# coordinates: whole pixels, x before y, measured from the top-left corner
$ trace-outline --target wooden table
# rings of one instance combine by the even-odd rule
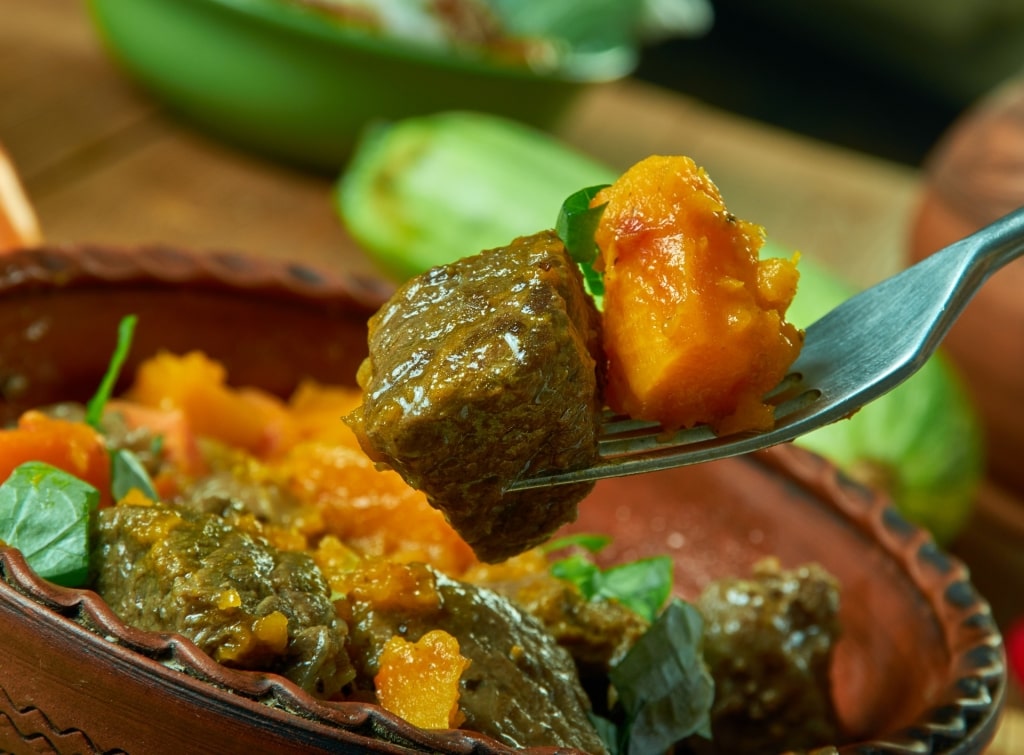
[[[174,120],[143,92],[136,90],[109,64],[91,30],[82,6],[74,0],[0,0],[0,140],[18,166],[47,238],[53,242],[168,243],[203,249],[237,249],[371,274],[375,268],[341,228],[330,201],[331,178],[303,173],[233,150]],[[574,107],[560,132],[567,142],[620,169],[651,153],[688,153],[711,173],[735,213],[768,227],[772,237],[785,246],[810,250],[858,283],[869,284],[899,269],[920,183],[915,170],[825,145],[722,113],[671,93],[629,81],[593,90]],[[1024,752],[1024,704],[1015,696],[991,753]]]

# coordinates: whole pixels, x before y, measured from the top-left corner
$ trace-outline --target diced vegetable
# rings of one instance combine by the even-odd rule
[[[464,718],[458,707],[460,677],[470,662],[460,654],[458,640],[442,630],[431,630],[414,643],[396,635],[385,643],[380,659],[380,670],[374,679],[379,702],[383,707],[419,727],[429,729],[455,728]]]
[[[100,491],[100,505],[109,505],[112,501],[110,490],[110,465],[104,439],[99,433],[87,424],[52,418],[41,412],[32,410],[22,415],[16,427],[9,430],[0,430],[0,482],[7,479],[17,467],[27,462],[44,462],[60,469],[76,477]]]
[[[141,365],[126,398],[146,406],[165,410],[178,409],[183,413],[192,431],[197,435],[212,438],[265,457],[292,443],[287,413],[281,402],[261,391],[254,389],[233,390],[228,386],[225,368],[197,351],[179,357],[162,352]]]
[[[799,352],[803,334],[785,320],[785,311],[796,292],[798,275],[794,261],[758,258],[765,231],[730,214],[709,175],[689,158],[651,156],[633,166],[614,183],[594,196],[593,205],[607,203],[595,235],[604,265],[604,346],[608,369],[605,399],[610,407],[635,418],[659,421],[670,429],[706,423],[722,433],[771,428],[774,414],[762,397],[779,383]]]
[[[49,464],[32,461],[19,465],[0,487],[0,541],[19,549],[30,567],[41,577],[65,586],[75,587],[84,584],[89,572],[89,542],[90,520],[98,505],[100,496],[97,489],[74,476]]]

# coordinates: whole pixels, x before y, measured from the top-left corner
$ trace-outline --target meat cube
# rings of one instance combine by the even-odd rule
[[[280,551],[217,517],[158,505],[119,505],[101,510],[92,562],[96,574],[95,589],[125,623],[144,630],[179,632],[225,666],[279,672],[315,696],[331,698],[355,677],[346,650],[347,626],[337,618],[326,581],[310,557],[302,553]]]
[[[834,578],[819,565],[810,564],[783,571],[776,559],[768,559],[755,566],[752,578],[723,579],[708,586],[696,605],[706,621],[704,655],[715,681],[716,693],[712,712],[713,752],[777,752],[809,749],[837,741],[838,727],[829,678],[833,650],[839,633],[839,588]]]
[[[378,561],[350,574],[342,609],[350,623],[350,654],[357,673],[355,686],[369,690],[379,669],[380,648],[394,635],[415,643],[430,630],[441,629],[457,639],[461,654],[471,662],[461,675],[459,709],[466,717],[462,727],[484,733],[512,747],[569,747],[597,755],[608,752],[588,717],[590,702],[581,686],[573,660],[537,620],[491,590],[448,578],[423,564],[383,564]],[[400,588],[413,582],[418,586],[414,592]]]
[[[596,458],[601,406],[599,386],[600,316],[584,289],[581,274],[553,231],[516,239],[512,244],[435,268],[408,282],[369,321],[369,356],[360,369],[359,382],[365,393],[363,404],[347,418],[368,454],[398,471],[411,486],[422,490],[484,561],[497,562],[543,542],[556,528],[576,518],[576,504],[593,488],[590,482],[505,494],[504,487],[524,475],[560,471],[586,466]]]

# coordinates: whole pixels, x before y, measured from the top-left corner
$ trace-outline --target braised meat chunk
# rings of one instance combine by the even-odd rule
[[[464,728],[484,733],[516,748],[539,746],[570,747],[598,755],[607,751],[588,717],[590,704],[578,678],[572,656],[549,635],[541,623],[494,591],[447,577],[421,563],[404,564],[376,562],[350,574],[340,609],[350,625],[350,654],[357,671],[356,687],[370,690],[379,671],[380,649],[394,635],[415,643],[428,632],[439,629],[456,638],[462,655],[470,661],[459,682],[459,705]]]
[[[569,485],[505,494],[503,488],[527,472],[562,471],[587,465],[595,459],[601,407],[597,366],[600,362],[600,316],[583,288],[581,275],[554,232],[543,232],[429,271],[405,284],[369,321],[369,356],[358,373],[365,402],[347,418],[370,457],[394,468],[411,486],[422,490],[484,561],[500,561],[539,543],[561,525],[575,518],[576,504],[590,491],[592,484]]]
[[[712,711],[713,749],[716,753],[778,752],[814,748],[836,741],[838,724],[832,701],[829,673],[833,649],[839,633],[839,588],[834,578],[818,565],[810,564],[790,570],[781,569],[776,559],[767,559],[756,566],[751,578],[724,579],[710,584],[696,604],[705,621],[704,656],[715,681],[716,693]]]
[[[100,511],[96,546],[92,556],[96,590],[124,622],[144,630],[180,632],[222,664],[239,668],[273,671],[282,674],[315,696],[331,698],[355,676],[345,649],[347,627],[336,616],[326,581],[309,556],[299,552],[281,552],[214,515],[194,513],[165,506],[120,504]]]

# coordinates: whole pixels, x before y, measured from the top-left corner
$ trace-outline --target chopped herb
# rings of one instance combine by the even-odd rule
[[[128,315],[121,319],[119,326],[116,346],[106,372],[96,393],[89,401],[87,405],[86,420],[88,424],[97,430],[101,430],[101,421],[104,408],[111,396],[116,382],[128,354],[138,316]]]
[[[711,739],[710,713],[714,698],[714,682],[703,660],[703,619],[693,606],[677,598],[671,602],[650,628],[610,672],[610,678],[615,688],[626,719],[619,736],[619,752],[635,755],[668,751],[673,744],[694,734]]]
[[[111,454],[111,492],[115,500],[120,500],[133,489],[138,490],[152,500],[159,499],[152,482],[146,470],[136,455],[128,449],[115,449]]]
[[[591,553],[598,553],[611,542],[611,537],[607,535],[584,533],[578,533],[551,540],[542,546],[542,551],[549,554],[574,547],[579,547]]]
[[[88,577],[90,519],[98,506],[99,492],[91,485],[49,464],[32,461],[18,466],[0,487],[0,540],[19,549],[30,567],[43,578],[65,586],[80,586]]]
[[[137,320],[137,315],[127,315],[120,321],[115,349],[97,392],[87,403],[86,422],[96,430],[102,432],[102,419],[104,408],[109,401],[116,383],[129,352]],[[137,489],[151,499],[158,498],[148,474],[134,453],[125,449],[116,449],[111,452],[111,491],[115,500],[119,500],[132,489]]]
[[[602,569],[583,553],[575,553],[551,563],[550,570],[553,576],[571,583],[589,600],[613,599],[625,605],[649,621],[653,621],[671,593],[673,574],[673,563],[670,557],[662,556],[643,559]],[[592,554],[599,553],[612,539],[607,535],[579,533],[552,541],[545,546],[545,552],[550,553],[569,548],[581,548]]]
[[[603,296],[604,290],[603,275],[593,267],[599,252],[594,239],[594,235],[606,205],[589,206],[595,195],[607,185],[599,185],[582,189],[569,196],[562,205],[556,223],[556,231],[566,248],[570,256],[580,267],[588,290],[596,298]]]
[[[670,557],[653,557],[602,569],[583,554],[575,554],[551,564],[551,573],[556,577],[574,584],[588,600],[613,599],[626,606],[647,620],[652,622],[671,593],[673,564]]]

